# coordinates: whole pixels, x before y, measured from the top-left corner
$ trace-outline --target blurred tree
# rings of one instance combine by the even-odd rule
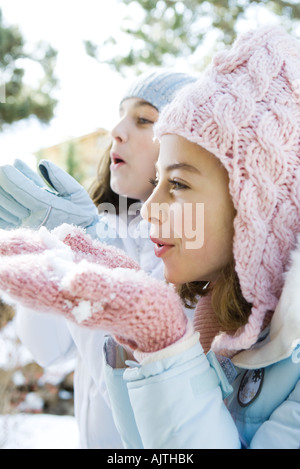
[[[4,125],[34,116],[44,123],[48,123],[53,116],[55,106],[57,102],[51,95],[57,83],[54,73],[54,69],[57,53],[52,47],[47,44],[42,42],[35,46],[35,50],[29,52],[26,48],[21,32],[16,26],[7,26],[3,20],[1,8],[0,11],[0,85],[1,89],[0,98],[0,132]],[[25,83],[25,73],[29,66],[33,69],[36,77],[38,75],[37,85],[33,87]]]
[[[80,183],[82,183],[84,178],[84,174],[83,169],[81,166],[79,157],[78,157],[76,149],[76,145],[74,141],[71,141],[67,143],[67,147],[65,152],[65,156],[64,158],[66,167],[66,171]]]
[[[238,23],[249,18],[257,25],[261,19],[265,22],[266,14],[271,13],[279,18],[281,23],[290,31],[295,24],[299,26],[300,14],[300,5],[298,0],[285,1],[279,0],[215,0],[211,1],[199,0],[176,1],[172,0],[122,0],[122,3],[127,5],[128,15],[123,19],[122,31],[124,35],[124,41],[111,37],[101,46],[97,45],[90,41],[85,42],[87,53],[102,62],[107,62],[120,72],[124,72],[129,67],[134,67],[136,71],[143,71],[148,65],[161,66],[174,65],[177,59],[181,57],[188,61],[190,56],[196,52],[198,48],[204,44],[207,49],[207,57],[218,48],[231,44],[236,36]],[[202,51],[202,63],[197,59],[197,67],[201,69],[206,65],[207,59]],[[120,42],[128,45],[127,51],[121,54],[115,53],[120,46]],[[211,40],[213,44],[207,44],[207,35],[212,32],[216,33]],[[105,57],[106,51],[109,51],[110,57]],[[191,65],[195,68],[195,64]]]

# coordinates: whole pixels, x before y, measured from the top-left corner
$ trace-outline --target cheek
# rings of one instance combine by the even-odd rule
[[[169,207],[169,213],[168,222],[170,226],[168,227],[170,232],[173,234],[174,238],[178,238],[182,239],[183,238],[184,228],[184,216],[183,212],[184,208],[185,207],[180,204],[174,204]]]
[[[178,203],[174,204],[170,207],[170,220],[173,230],[174,236],[181,239],[183,249],[188,250],[196,250],[202,248],[204,241],[204,203],[195,203],[187,202],[182,204]]]
[[[219,273],[228,263],[232,257],[232,247],[233,229],[231,221],[219,214],[219,217],[204,218],[204,205],[199,203],[198,212],[194,210],[189,217],[187,206],[185,209],[184,216],[179,216],[183,213],[177,208],[173,207],[174,215],[174,230],[176,227],[177,233],[183,232],[183,236],[180,236],[181,240],[174,254],[165,259],[165,275],[167,280],[172,283],[183,283],[197,281],[214,281],[217,277]],[[177,215],[175,223],[175,211]]]
[[[158,157],[158,153],[155,148],[152,147],[151,150],[146,153],[140,155],[138,160],[137,158],[134,165],[132,165],[132,169],[136,174],[135,179],[136,177],[136,183],[139,184],[139,182],[147,183],[147,185],[150,185],[149,179],[155,179],[156,173],[155,165],[157,161]]]
[[[205,218],[204,241],[202,252],[203,255],[202,260],[207,266],[211,273],[215,276],[229,263],[232,258],[232,252],[233,236],[234,232],[233,227],[233,218],[227,214],[225,209],[224,212],[218,214],[214,217],[210,217]]]
[[[166,259],[164,259],[164,274],[167,281],[174,284],[181,284],[198,280],[201,276],[202,271],[201,266],[203,266],[203,260],[199,254],[199,250],[184,250],[180,249],[175,252],[170,256]]]
[[[135,153],[145,155],[149,155],[154,151],[156,151],[158,155],[159,148],[159,144],[158,142],[153,140],[154,135],[153,134],[153,128],[152,128],[147,129],[147,130],[136,133],[134,137],[131,142],[132,148],[131,146],[132,150],[134,148]]]

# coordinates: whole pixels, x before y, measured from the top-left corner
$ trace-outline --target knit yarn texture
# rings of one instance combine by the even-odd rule
[[[35,232],[24,229],[8,231],[0,230],[0,292],[14,304],[24,306],[40,312],[54,313],[59,314],[83,327],[105,330],[113,335],[119,343],[146,353],[155,352],[172,344],[178,340],[186,333],[187,321],[181,301],[173,287],[148,275],[140,269],[137,263],[131,259],[122,251],[112,246],[108,246],[86,235],[81,228],[69,225],[63,225],[50,232],[44,227]]]
[[[121,104],[125,99],[134,98],[139,98],[146,101],[156,108],[160,112],[164,106],[172,101],[177,91],[196,80],[196,78],[186,73],[169,71],[167,70],[157,70],[152,70],[144,73],[131,83],[121,100]]]
[[[215,337],[220,331],[220,325],[216,316],[213,310],[211,298],[211,293],[207,294],[207,295],[200,298],[196,306],[194,314],[193,323],[194,330],[200,333],[200,341],[202,346],[205,353],[207,353],[211,348],[212,343]]]
[[[300,232],[300,51],[299,42],[279,27],[264,27],[241,36],[230,49],[217,54],[212,63],[199,80],[178,93],[172,103],[164,108],[155,127],[155,134],[159,139],[165,134],[176,134],[198,144],[218,157],[228,172],[230,193],[236,210],[234,224],[235,234],[233,244],[233,251],[237,273],[244,298],[253,306],[247,323],[232,336],[224,333],[217,336],[213,343],[213,349],[217,352],[224,349],[235,350],[248,349],[256,342],[267,312],[276,308],[282,289],[291,251],[296,245],[296,234]]]

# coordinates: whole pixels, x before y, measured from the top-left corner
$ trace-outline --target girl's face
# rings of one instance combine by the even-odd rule
[[[233,221],[235,212],[228,189],[228,176],[226,170],[215,156],[199,146],[181,137],[174,135],[164,135],[160,143],[160,152],[157,164],[157,177],[154,183],[156,187],[150,198],[146,202],[142,209],[142,215],[151,222],[151,238],[155,245],[155,252],[164,262],[166,280],[175,284],[180,284],[195,281],[215,281],[220,270],[232,259]]]
[[[143,201],[147,199],[152,192],[153,188],[148,179],[155,177],[155,164],[157,160],[159,151],[159,146],[158,142],[153,142],[153,125],[158,118],[158,111],[147,102],[137,98],[131,98],[126,100],[121,104],[120,111],[120,118],[119,122],[112,131],[113,142],[111,152],[111,189],[118,194]]]

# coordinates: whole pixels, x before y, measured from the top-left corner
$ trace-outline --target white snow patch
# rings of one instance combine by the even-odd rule
[[[43,398],[37,393],[35,392],[31,392],[27,394],[24,400],[18,405],[18,409],[20,412],[24,412],[28,411],[33,412],[31,411],[41,412],[44,406],[44,402]]]
[[[10,414],[0,415],[0,449],[77,449],[79,446],[79,435],[78,426],[76,420],[73,416],[62,416],[39,414],[28,414],[18,413],[16,414]],[[15,325],[16,320],[15,318],[0,331],[0,367],[6,370],[10,370],[17,366],[23,366],[33,361],[33,357],[25,346],[20,343],[17,338]],[[62,364],[52,366],[44,370],[44,374],[40,381],[56,384],[61,382],[63,376],[73,370],[76,362],[75,360],[71,360]],[[13,376],[13,380],[16,385],[21,384],[24,379],[22,373],[18,371]],[[36,396],[33,394],[26,400],[30,399],[31,406]],[[34,407],[39,408],[38,403],[36,399]]]
[[[77,306],[73,308],[72,313],[78,323],[80,323],[85,320],[91,317],[91,305],[90,301],[86,300],[82,300]]]
[[[69,235],[76,236],[80,230],[85,236],[87,231],[83,228],[65,223],[53,229],[52,233],[59,239],[63,241]]]
[[[61,250],[62,249],[71,250],[69,246],[65,245],[60,239],[49,231],[44,227],[39,228],[39,235],[40,239],[47,248],[52,249],[57,249]]]
[[[75,418],[71,416],[59,416],[40,414],[17,414],[15,415],[0,415],[0,449],[74,449],[78,448],[79,436],[78,428]]]
[[[67,274],[74,268],[73,258],[73,254],[71,250],[70,251],[56,250],[52,250],[50,251],[46,251],[44,255],[45,259],[45,265],[51,267],[52,271],[60,278],[64,277]]]

